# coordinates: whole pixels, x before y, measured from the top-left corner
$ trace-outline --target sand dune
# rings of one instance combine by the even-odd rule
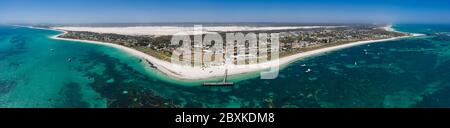
[[[186,27],[166,26],[144,26],[140,27],[54,27],[55,29],[71,31],[83,31],[101,33],[109,33],[127,35],[153,35],[157,36],[166,35],[172,35],[178,32],[185,32],[189,34],[194,34],[195,28],[193,27]],[[341,26],[299,26],[277,27],[261,27],[239,26],[216,26],[214,27],[202,27],[205,33],[212,32],[218,32],[241,31],[253,31],[276,30],[280,30],[301,29],[322,28],[339,27]]]

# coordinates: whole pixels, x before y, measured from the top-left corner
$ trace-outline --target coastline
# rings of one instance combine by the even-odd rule
[[[65,30],[70,31],[81,32],[108,33],[123,35],[128,35],[132,36],[141,35],[164,36],[173,35],[180,32],[184,32],[193,35],[199,33],[195,30],[201,29],[204,34],[218,32],[222,32],[245,31],[253,31],[276,30],[287,30],[304,29],[325,28],[329,28],[344,27],[342,26],[295,26],[273,27],[262,27],[240,26],[197,26],[191,27],[169,26],[137,26],[133,27],[54,27],[54,29]]]
[[[394,40],[411,37],[418,36],[422,36],[422,34],[415,34],[404,36],[384,39],[376,40],[361,41],[323,48],[305,52],[299,53],[281,58],[277,60],[272,60],[267,62],[255,64],[245,65],[231,65],[216,67],[212,67],[204,68],[196,67],[184,66],[173,64],[169,62],[161,60],[134,49],[130,48],[120,45],[115,44],[96,41],[70,39],[62,38],[58,37],[67,33],[67,32],[63,30],[53,29],[48,29],[59,31],[64,33],[50,37],[53,39],[97,44],[113,47],[123,51],[137,57],[146,60],[142,62],[144,62],[147,67],[153,68],[158,71],[173,78],[181,80],[188,81],[208,80],[221,77],[225,74],[225,70],[228,69],[228,75],[233,76],[237,75],[257,72],[265,70],[276,67],[280,67],[284,65],[287,65],[297,60],[316,55],[355,46],[379,42],[389,41]],[[390,26],[383,28],[389,31],[397,32]]]

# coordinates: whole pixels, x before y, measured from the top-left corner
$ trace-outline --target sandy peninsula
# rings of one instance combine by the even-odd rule
[[[225,66],[215,66],[204,68],[197,67],[183,66],[175,64],[165,61],[161,60],[134,49],[112,43],[98,42],[99,41],[79,40],[60,38],[59,36],[64,34],[67,32],[61,33],[63,34],[53,36],[50,38],[61,40],[75,41],[88,43],[99,44],[108,46],[116,48],[124,51],[130,54],[146,60],[152,65],[148,65],[169,76],[173,77],[177,79],[186,80],[205,80],[213,78],[221,77],[225,74],[225,70],[228,69],[228,75],[234,75],[262,71],[267,69],[280,67],[282,65],[288,64],[302,58],[308,57],[310,56],[328,52],[350,47],[367,44],[378,42],[389,41],[414,36],[423,36],[419,34],[411,34],[408,36],[398,37],[385,39],[354,42],[336,46],[328,47],[320,49],[304,52],[289,56],[283,57],[277,60],[268,61],[263,63],[254,64],[248,65],[236,65],[232,64]],[[384,28],[389,31],[396,31],[389,26]],[[58,28],[53,28],[59,31],[63,31],[66,29]],[[74,29],[69,29],[70,32]]]
[[[175,34],[179,32],[184,32],[191,35],[196,33],[196,29],[200,29],[200,27],[192,27],[170,26],[139,26],[135,27],[54,27],[54,29],[72,31],[82,31],[86,32],[105,33],[110,33],[124,35],[151,35],[156,36],[171,35]],[[282,30],[303,29],[324,28],[328,28],[343,27],[341,26],[296,26],[274,27],[262,27],[240,26],[203,26],[201,28],[202,34],[213,32],[219,32],[242,31],[254,31],[277,30]]]

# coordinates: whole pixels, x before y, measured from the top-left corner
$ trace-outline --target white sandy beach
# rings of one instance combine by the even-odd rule
[[[156,58],[134,49],[119,45],[108,43],[93,41],[79,40],[60,38],[56,35],[51,38],[62,40],[77,41],[98,44],[110,46],[124,51],[140,58],[146,59],[154,65],[157,69],[163,73],[178,79],[187,80],[200,80],[221,77],[225,74],[225,69],[228,69],[228,75],[234,75],[265,70],[271,68],[276,67],[280,67],[282,65],[288,64],[297,60],[303,58],[310,56],[328,52],[350,47],[372,43],[385,41],[396,40],[402,38],[410,37],[411,36],[398,37],[386,39],[363,41],[355,42],[346,44],[314,50],[301,53],[281,58],[277,60],[270,61],[262,63],[247,65],[236,65],[232,64],[227,66],[221,66],[211,67],[203,69],[198,67],[182,66],[173,64],[169,62],[161,60]],[[392,31],[394,29],[386,28],[384,29]],[[422,36],[420,35],[411,35],[414,36]]]
[[[73,31],[82,31],[100,33],[109,33],[125,35],[149,35],[158,36],[167,35],[171,35],[175,34],[179,32],[184,32],[191,35],[195,33],[195,27],[187,27],[167,26],[139,26],[135,27],[54,27],[54,29]],[[242,31],[253,31],[276,30],[280,30],[301,29],[324,28],[343,27],[341,26],[296,26],[274,27],[261,27],[239,26],[217,26],[211,27],[203,26],[202,29],[204,33],[202,34],[213,32],[219,32]]]
[[[395,30],[396,29],[392,28],[393,26],[392,25],[388,25],[388,26],[382,28],[385,29],[387,31],[397,32],[398,33],[411,34],[413,36],[425,36],[425,34],[413,33],[407,33]]]

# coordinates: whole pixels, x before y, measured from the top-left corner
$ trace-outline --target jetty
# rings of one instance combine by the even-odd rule
[[[207,82],[203,83],[203,86],[234,86],[234,83],[232,82],[227,82],[228,73],[228,69],[226,69],[225,72],[224,78],[222,82]]]

